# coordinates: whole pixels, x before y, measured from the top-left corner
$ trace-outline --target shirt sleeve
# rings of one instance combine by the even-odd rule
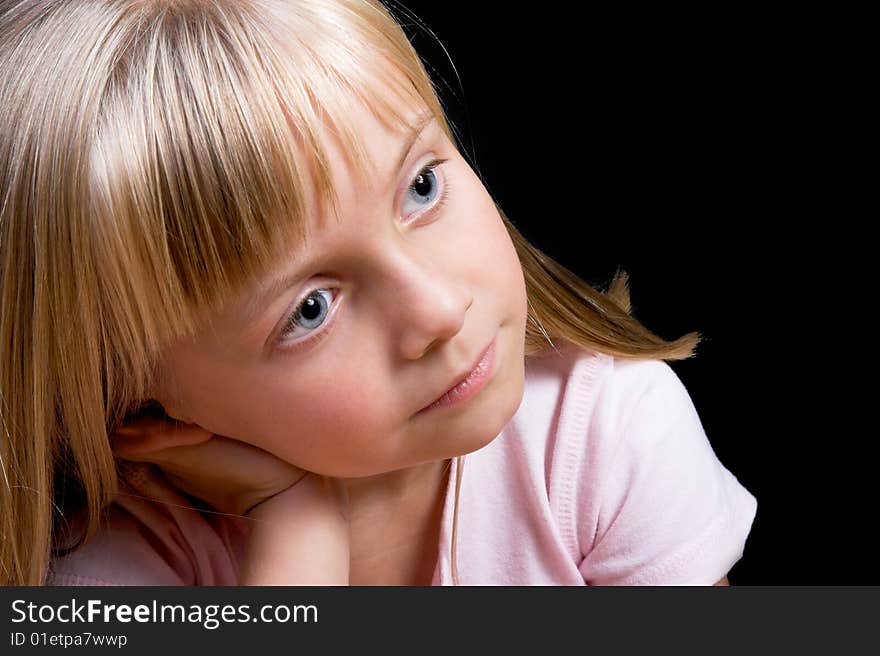
[[[54,586],[178,586],[192,584],[191,566],[184,550],[155,535],[134,516],[115,505],[105,511],[101,529],[91,540],[67,555],[54,558],[45,585]]]
[[[598,519],[590,531],[589,549],[578,568],[589,585],[714,585],[740,559],[757,510],[757,500],[718,459],[707,438],[689,393],[671,367],[661,360],[627,362],[617,366],[607,384],[612,387],[603,395],[609,409],[626,409],[625,415],[601,421],[606,428],[615,427],[614,433],[602,438],[609,440],[609,456],[598,478]]]
[[[238,565],[244,538],[247,533],[246,522],[222,516],[204,514],[192,506],[192,502],[171,486],[157,468],[139,463],[125,463],[121,468],[122,473],[119,493],[102,518],[101,527],[91,540],[70,553],[52,560],[46,581],[47,585],[191,586],[236,585],[238,580]]]

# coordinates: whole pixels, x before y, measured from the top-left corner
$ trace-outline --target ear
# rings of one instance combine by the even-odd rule
[[[128,420],[114,430],[110,436],[111,447],[115,455],[124,459],[139,461],[152,461],[155,455],[167,449],[183,446],[190,446],[204,443],[210,439],[214,434],[197,424],[177,421],[169,417],[146,414]]]

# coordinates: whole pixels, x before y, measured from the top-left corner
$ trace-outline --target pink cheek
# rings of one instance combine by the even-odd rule
[[[347,440],[354,444],[362,443],[377,432],[380,422],[380,418],[376,416],[376,399],[365,396],[359,395],[349,399],[340,410],[336,416],[335,423],[341,431],[347,433]]]
[[[306,405],[309,409],[302,425],[315,427],[315,434],[323,435],[323,440],[332,441],[337,444],[356,444],[363,441],[364,437],[375,433],[382,418],[376,416],[376,399],[366,390],[345,395],[327,394],[322,398],[314,400]]]

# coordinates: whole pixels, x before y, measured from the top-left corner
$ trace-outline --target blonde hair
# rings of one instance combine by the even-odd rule
[[[337,203],[318,127],[328,124],[342,139],[353,164],[364,170],[365,152],[345,118],[351,102],[363,102],[391,127],[406,124],[400,107],[420,102],[433,112],[450,138],[455,141],[427,72],[394,16],[377,0],[78,0],[0,0],[0,363],[0,584],[42,584],[54,547],[71,509],[85,510],[85,541],[97,531],[102,510],[110,503],[118,483],[107,435],[155,386],[158,357],[166,340],[193,333],[199,318],[269,267],[290,239],[306,239],[304,190],[312,185],[326,204]],[[670,343],[652,334],[631,316],[625,273],[616,276],[605,293],[598,291],[529,244],[501,212],[525,272],[529,303],[526,355],[544,353],[557,339],[623,358],[689,358],[699,338],[694,332]]]

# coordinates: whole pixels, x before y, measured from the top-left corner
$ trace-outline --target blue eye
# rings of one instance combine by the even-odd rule
[[[286,340],[296,337],[295,330],[298,325],[305,328],[307,333],[316,330],[325,322],[329,312],[330,304],[334,297],[333,293],[330,289],[319,288],[311,291],[297,307],[288,320],[281,334],[282,339]],[[330,298],[325,298],[325,294]]]
[[[407,191],[407,196],[404,203],[404,207],[407,201],[412,200],[416,207],[414,212],[409,212],[405,208],[403,212],[404,216],[426,209],[439,209],[447,199],[449,182],[444,181],[442,193],[438,191],[439,185],[438,178],[435,170],[449,159],[435,160],[428,163],[413,180]]]

